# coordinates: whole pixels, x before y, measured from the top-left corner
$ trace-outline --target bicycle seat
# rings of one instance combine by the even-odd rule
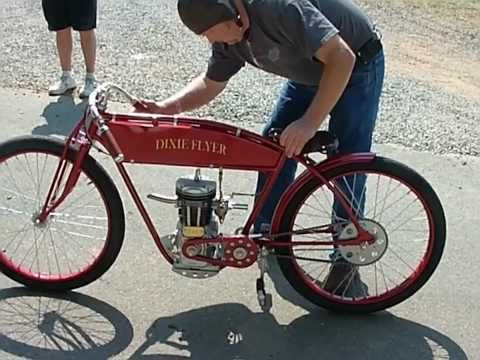
[[[337,152],[339,144],[337,137],[331,133],[327,131],[317,131],[313,138],[310,139],[305,145],[300,154],[306,154],[310,153],[319,152],[325,154],[332,154]]]
[[[302,155],[317,152],[330,155],[334,154],[338,151],[339,142],[336,136],[331,133],[327,131],[317,131],[315,135],[307,142],[301,152]],[[282,129],[278,128],[272,128],[268,133],[268,137],[277,142],[278,142]]]

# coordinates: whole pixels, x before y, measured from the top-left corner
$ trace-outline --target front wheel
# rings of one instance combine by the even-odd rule
[[[36,221],[45,200],[64,149],[65,143],[48,138],[40,137],[23,137],[8,141],[0,145],[0,237],[0,270],[12,279],[34,289],[53,291],[61,291],[80,287],[90,283],[105,273],[115,260],[122,245],[125,227],[123,206],[116,188],[103,168],[92,157],[86,156],[77,184],[72,191],[54,212],[42,224]],[[70,149],[67,155],[67,175],[72,167],[77,152]]]
[[[272,233],[290,233],[277,239],[282,242],[315,241],[319,245],[309,246],[279,247],[275,251],[281,270],[288,281],[301,295],[316,304],[334,311],[356,313],[367,313],[381,310],[402,302],[421,288],[431,276],[438,264],[444,249],[446,233],[445,216],[440,202],[434,191],[424,178],[408,167],[392,160],[377,157],[368,163],[352,163],[333,168],[324,174],[328,182],[342,191],[347,202],[363,228],[373,235],[375,240],[372,244],[342,246],[341,241],[348,238],[348,233],[353,231],[351,222],[347,219],[327,186],[313,176],[294,194],[281,214],[276,215],[283,219],[276,228],[272,228]],[[319,229],[333,229],[328,231],[305,234],[305,229],[314,228]],[[330,241],[330,245],[321,244]]]

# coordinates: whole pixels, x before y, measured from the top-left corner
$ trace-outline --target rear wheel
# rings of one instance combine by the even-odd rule
[[[377,157],[371,162],[349,164],[332,169],[324,175],[329,183],[341,188],[350,206],[359,217],[362,227],[375,236],[375,243],[350,246],[341,246],[341,240],[347,238],[354,228],[349,220],[339,222],[338,207],[334,204],[332,192],[316,178],[312,177],[292,197],[283,214],[279,214],[283,220],[272,233],[288,233],[317,226],[336,230],[322,233],[292,234],[276,239],[283,242],[318,241],[319,245],[277,248],[275,252],[282,272],[293,287],[303,296],[317,305],[339,312],[366,313],[381,310],[399,303],[418,291],[431,276],[439,262],[445,245],[446,227],[443,209],[437,196],[427,181],[411,169],[393,160]],[[334,238],[336,245],[321,245],[322,242],[331,242]],[[333,228],[331,219],[337,219]]]
[[[0,231],[0,270],[12,279],[34,289],[57,291],[66,290],[80,287],[90,283],[105,273],[117,257],[123,242],[125,225],[123,207],[117,189],[103,168],[91,157],[86,158],[76,186],[55,211],[51,213],[46,221],[40,224],[35,221],[42,208],[64,149],[64,143],[49,138],[37,137],[25,137],[11,140],[0,145]],[[67,156],[68,163],[66,175],[69,173],[76,155],[76,151],[70,150]]]

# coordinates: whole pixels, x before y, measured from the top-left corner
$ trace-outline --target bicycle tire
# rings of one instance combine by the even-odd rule
[[[70,222],[68,217],[59,219],[59,215],[55,214],[56,223],[48,225],[49,234],[46,234],[47,230],[37,229],[37,233],[44,231],[45,233],[41,239],[34,236],[35,248],[36,253],[43,245],[46,249],[49,274],[38,266],[37,272],[32,271],[32,265],[28,268],[12,260],[11,255],[5,248],[7,244],[0,244],[2,251],[0,255],[0,270],[11,279],[35,290],[52,291],[66,291],[84,286],[99,278],[111,267],[118,255],[123,243],[125,228],[125,222],[123,206],[118,191],[109,175],[99,163],[89,155],[85,158],[80,175],[85,177],[85,187],[93,185],[92,189],[96,189],[98,195],[92,190],[77,201],[84,201],[86,195],[99,197],[99,203],[103,202],[106,219],[83,215]],[[29,205],[29,201],[15,190],[8,189],[9,184],[17,185],[12,177],[16,175],[9,166],[9,159],[15,166],[15,161],[20,161],[24,158],[30,170],[25,169],[26,174],[34,175],[35,171],[34,160],[27,162],[31,155],[36,161],[36,174],[40,174],[39,168],[43,167],[44,173],[52,158],[52,169],[56,169],[53,163],[57,164],[64,151],[65,143],[56,139],[39,136],[27,136],[13,139],[0,144],[0,172],[7,184],[2,190],[10,194],[0,201],[6,202],[5,198],[18,198],[18,204],[30,208],[36,205]],[[64,264],[71,260],[80,261],[80,250],[73,254],[73,258],[69,258],[67,246],[71,245],[76,235],[80,238],[79,247],[87,245],[83,239],[96,238],[85,234],[90,231],[96,231],[98,227],[106,231],[105,242],[98,251],[93,262],[75,273],[61,274],[60,264]],[[55,246],[53,235],[57,233],[67,235],[63,244],[57,242],[58,250],[62,245],[66,252],[66,260],[58,256]],[[75,205],[74,209],[84,209],[87,215],[92,211],[102,211],[88,205],[83,206]],[[68,226],[69,223],[84,230],[85,233],[64,230],[61,226]],[[77,154],[75,150],[69,149],[67,153],[67,161],[72,164]],[[43,176],[37,182],[31,182],[38,185],[37,196],[44,181]],[[8,204],[2,208],[9,214],[16,211]],[[104,228],[96,225],[95,221],[108,224]],[[28,232],[32,225],[27,222],[24,228]],[[76,188],[72,192],[63,202],[68,202]],[[59,273],[52,274],[56,264]],[[44,182],[48,189],[52,180]],[[16,244],[18,250],[25,244]],[[45,258],[37,259],[39,265]],[[13,227],[14,222],[4,224]],[[29,184],[22,188],[29,190]],[[78,220],[88,218],[84,223]],[[51,255],[52,267],[49,261],[49,255]],[[21,167],[16,168],[21,172]],[[70,270],[72,265],[67,265]]]
[[[305,270],[300,268],[297,261],[293,258],[294,252],[291,247],[280,247],[275,249],[279,266],[284,276],[295,290],[305,298],[317,305],[336,312],[355,313],[369,313],[379,311],[395,305],[407,299],[420,289],[429,279],[439,264],[445,246],[446,230],[445,215],[439,199],[435,192],[427,181],[412,169],[396,161],[381,157],[377,157],[367,163],[353,163],[332,168],[324,174],[326,180],[330,182],[343,176],[349,176],[353,173],[360,172],[385,175],[405,185],[418,197],[426,212],[429,223],[428,255],[418,269],[419,273],[411,278],[407,278],[398,289],[393,289],[385,295],[368,297],[360,294],[357,298],[346,299],[324,291],[321,286],[305,275]],[[284,221],[279,221],[276,229],[272,227],[272,234],[291,232],[300,209],[310,195],[322,186],[320,180],[312,175],[291,197],[289,202],[284,211],[277,215]],[[275,239],[281,242],[292,242],[292,235],[287,235]],[[375,267],[375,280],[377,268]]]

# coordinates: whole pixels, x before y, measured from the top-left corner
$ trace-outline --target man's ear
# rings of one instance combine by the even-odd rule
[[[243,3],[243,0],[234,0],[234,3],[236,7],[239,14],[240,19],[240,21],[236,24],[240,26],[242,31],[246,31],[250,26],[250,20],[245,7]]]

